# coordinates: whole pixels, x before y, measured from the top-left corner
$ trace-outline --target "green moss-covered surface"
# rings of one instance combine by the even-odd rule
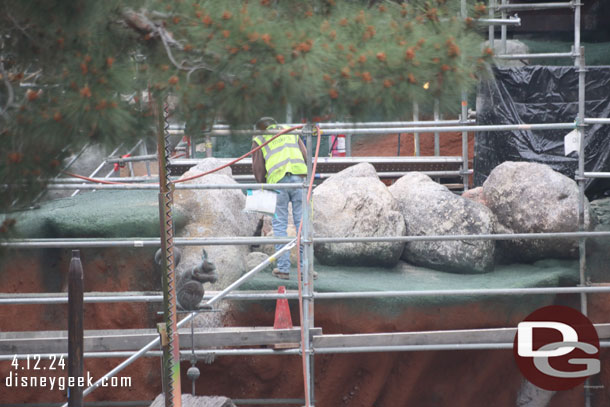
[[[74,197],[60,199],[43,203],[39,208],[15,213],[9,215],[17,220],[15,227],[16,237],[21,238],[89,238],[93,237],[108,238],[133,237],[159,237],[159,219],[158,192],[150,190],[142,191],[137,190],[125,191],[116,191],[106,190],[79,194]],[[186,223],[186,215],[173,210],[175,229],[181,229]]]
[[[530,264],[498,265],[493,273],[465,275],[448,273],[412,266],[402,262],[393,269],[358,267],[333,267],[316,265],[315,269],[320,276],[315,282],[315,291],[320,292],[388,291],[461,290],[492,288],[514,288],[572,286],[578,283],[578,265],[577,261],[553,260],[545,260]],[[491,306],[497,305],[502,308],[534,308],[551,303],[554,299],[555,295],[528,295],[492,296],[472,294],[456,296],[418,296],[329,300],[319,301],[340,303],[364,311],[376,311],[382,315],[399,313],[408,307],[421,307],[425,308],[481,302]],[[241,290],[276,290],[278,286],[283,285],[289,290],[297,289],[296,270],[292,269],[290,280],[280,280],[274,277],[268,272],[259,275],[242,286]],[[276,305],[270,301],[266,303],[270,308]]]

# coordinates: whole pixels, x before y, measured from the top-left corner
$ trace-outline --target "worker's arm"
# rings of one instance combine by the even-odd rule
[[[299,147],[304,159],[305,163],[307,163],[307,151],[305,146],[303,142],[300,137],[298,137],[299,143]]]
[[[261,150],[260,149],[252,154],[252,167],[253,173],[258,184],[259,183],[266,183],[266,176],[265,161]],[[259,145],[253,141],[251,149],[255,149]]]

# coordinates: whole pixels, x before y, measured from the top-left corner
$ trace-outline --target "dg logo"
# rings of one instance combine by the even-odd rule
[[[586,380],[590,376],[600,372],[599,348],[600,349],[599,339],[595,328],[589,319],[577,310],[562,306],[546,306],[535,311],[518,324],[514,341],[513,352],[517,364],[523,375],[533,384],[543,389],[553,391],[567,390],[577,386]]]

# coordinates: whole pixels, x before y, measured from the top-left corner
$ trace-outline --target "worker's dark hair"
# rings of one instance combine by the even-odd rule
[[[261,117],[256,123],[256,129],[260,130],[264,130],[268,127],[273,124],[277,124],[277,123],[274,118],[270,117]]]

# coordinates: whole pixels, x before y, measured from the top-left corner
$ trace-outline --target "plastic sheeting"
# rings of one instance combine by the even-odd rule
[[[578,111],[578,73],[575,67],[526,66],[514,68],[497,68],[493,70],[495,81],[491,80],[481,83],[477,97],[477,124],[487,125],[547,123],[563,123],[575,121]],[[564,156],[564,137],[569,130],[552,130],[534,131],[519,130],[511,131],[479,132],[475,138],[474,173],[474,184],[480,187],[494,167],[506,161],[525,161],[547,164],[557,171],[573,179],[578,168],[578,155],[574,152]],[[610,118],[610,67],[588,67],[586,75],[586,118]],[[610,172],[610,125],[591,125],[586,128],[585,172]],[[610,179],[589,179],[587,183],[586,193],[590,199],[610,195]]]

